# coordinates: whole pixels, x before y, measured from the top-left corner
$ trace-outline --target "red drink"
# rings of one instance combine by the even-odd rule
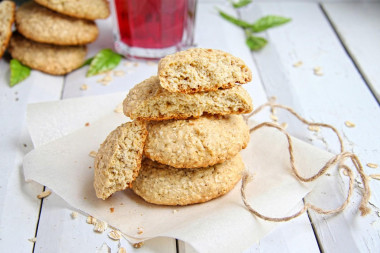
[[[169,53],[172,53],[192,44],[195,7],[195,0],[114,0],[114,5],[115,19],[118,25],[115,46],[118,51],[126,55],[130,56],[148,58],[159,58]]]

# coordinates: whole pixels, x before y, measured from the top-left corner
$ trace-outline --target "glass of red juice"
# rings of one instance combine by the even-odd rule
[[[112,0],[112,4],[114,23],[114,37],[116,50],[127,57],[133,58],[152,59],[158,59],[170,54],[189,48],[193,45],[195,15],[196,7],[196,0]]]

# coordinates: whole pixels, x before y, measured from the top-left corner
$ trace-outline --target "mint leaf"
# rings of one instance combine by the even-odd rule
[[[95,57],[92,57],[88,59],[80,66],[82,67],[88,65],[90,65],[92,61],[94,58]]]
[[[254,35],[251,35],[246,39],[246,43],[249,48],[254,51],[257,51],[263,48],[268,42],[265,38],[253,36]]]
[[[289,18],[279,16],[269,15],[268,15],[257,20],[255,23],[251,25],[251,30],[254,32],[260,32],[270,28],[284,24],[292,20]]]
[[[222,17],[228,21],[234,24],[243,28],[251,28],[252,25],[251,24],[240,19],[238,19],[220,10],[218,10],[219,13],[221,17]]]
[[[31,69],[28,67],[22,64],[18,60],[14,59],[11,59],[10,64],[10,87],[12,87],[20,82],[24,80],[30,75]]]
[[[232,2],[233,7],[236,8],[240,8],[245,6],[251,3],[253,1],[251,0],[240,0],[236,2]]]
[[[86,76],[89,77],[106,71],[111,70],[118,66],[122,57],[121,55],[114,52],[110,49],[101,49],[93,59],[90,64],[90,66],[87,72]]]

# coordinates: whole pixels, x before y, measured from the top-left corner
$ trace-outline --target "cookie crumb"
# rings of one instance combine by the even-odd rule
[[[128,61],[126,61],[123,65],[128,67],[132,66],[132,62]]]
[[[372,168],[376,169],[377,167],[378,169],[378,164],[372,163],[367,163],[366,166]]]
[[[112,206],[110,209],[111,214],[112,213],[114,212],[114,208]]]
[[[152,61],[147,61],[146,64],[150,66],[155,66],[158,64],[156,62]]]
[[[120,248],[119,248],[117,253],[127,253],[126,249],[122,247]]]
[[[115,230],[113,230],[109,232],[108,235],[109,238],[116,241],[121,239],[121,235],[120,235],[119,231]]]
[[[70,215],[72,219],[76,219],[78,217],[78,213],[74,211],[70,214]]]
[[[320,131],[320,127],[316,125],[309,125],[308,128],[310,131],[319,132]]]
[[[124,76],[125,74],[125,72],[121,70],[116,70],[118,71],[114,71],[113,75],[114,73],[114,76],[121,77],[119,76]]]
[[[288,125],[288,123],[284,122],[282,124],[281,122],[281,126],[283,129],[287,129]]]
[[[90,151],[89,155],[94,158],[96,157],[97,153],[96,151]]]
[[[42,199],[49,196],[51,193],[51,191],[50,190],[46,190],[44,191],[38,195],[37,196],[38,199]]]
[[[299,61],[295,63],[294,62],[293,67],[297,67],[295,68],[302,66],[303,64],[303,62],[301,61]]]
[[[138,61],[137,63],[136,61],[133,65],[134,67],[138,67],[139,65]]]
[[[27,240],[33,243],[34,243],[38,240],[36,239],[38,238],[34,237]]]
[[[349,121],[346,121],[344,122],[347,127],[352,128],[356,126],[353,122]]]
[[[87,122],[85,123],[85,127],[87,127],[91,125],[89,124],[91,123]]]
[[[172,212],[173,212],[173,214],[177,213],[178,212],[175,208]]]
[[[101,233],[105,231],[107,229],[108,225],[107,223],[99,220],[97,220],[94,225],[94,227],[93,231],[98,232],[96,233]]]
[[[97,221],[97,219],[91,216],[88,216],[86,220],[87,223],[90,224],[95,224]]]
[[[320,76],[324,75],[323,74],[322,68],[318,66],[319,67],[315,67],[313,70],[315,75]]]
[[[133,244],[133,247],[136,248],[141,248],[143,246],[143,242],[141,242]]]
[[[80,88],[80,90],[84,90],[82,91],[88,90],[88,86],[85,84],[83,84]]]
[[[121,103],[118,105],[117,106],[114,110],[114,112],[119,113],[123,113],[123,104]]]
[[[138,233],[137,231],[138,234],[143,234],[143,230],[140,226],[138,229]]]

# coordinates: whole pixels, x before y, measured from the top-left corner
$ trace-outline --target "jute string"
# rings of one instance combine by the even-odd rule
[[[286,110],[292,114],[303,123],[309,126],[317,126],[331,129],[337,136],[340,146],[340,153],[334,156],[314,175],[308,178],[300,175],[298,170],[295,165],[292,140],[290,136],[284,128],[274,123],[266,122],[257,125],[250,129],[250,134],[264,127],[268,127],[277,129],[286,136],[288,144],[288,149],[291,169],[297,179],[303,182],[310,182],[315,180],[325,174],[327,170],[333,166],[337,165],[338,169],[343,171],[349,178],[349,183],[348,192],[345,200],[341,206],[335,209],[327,210],[320,208],[310,203],[304,202],[304,205],[302,209],[294,214],[289,216],[276,218],[266,216],[253,209],[246,197],[246,185],[250,182],[252,177],[246,172],[242,177],[241,194],[244,204],[251,213],[260,218],[268,221],[279,222],[289,221],[303,214],[309,209],[311,209],[320,214],[333,214],[338,213],[344,210],[350,202],[351,197],[353,192],[354,178],[352,170],[346,165],[344,163],[346,159],[350,159],[361,178],[364,188],[362,197],[359,208],[362,216],[368,214],[372,210],[368,207],[368,203],[370,196],[370,190],[367,177],[363,170],[362,164],[357,156],[350,152],[345,151],[342,138],[336,128],[327,124],[310,122],[302,117],[291,108],[286,106],[275,103],[274,99],[270,99],[268,102],[260,106],[251,113],[245,116],[246,122],[247,120],[261,111],[266,107],[270,107],[272,111],[276,108],[280,108]]]

